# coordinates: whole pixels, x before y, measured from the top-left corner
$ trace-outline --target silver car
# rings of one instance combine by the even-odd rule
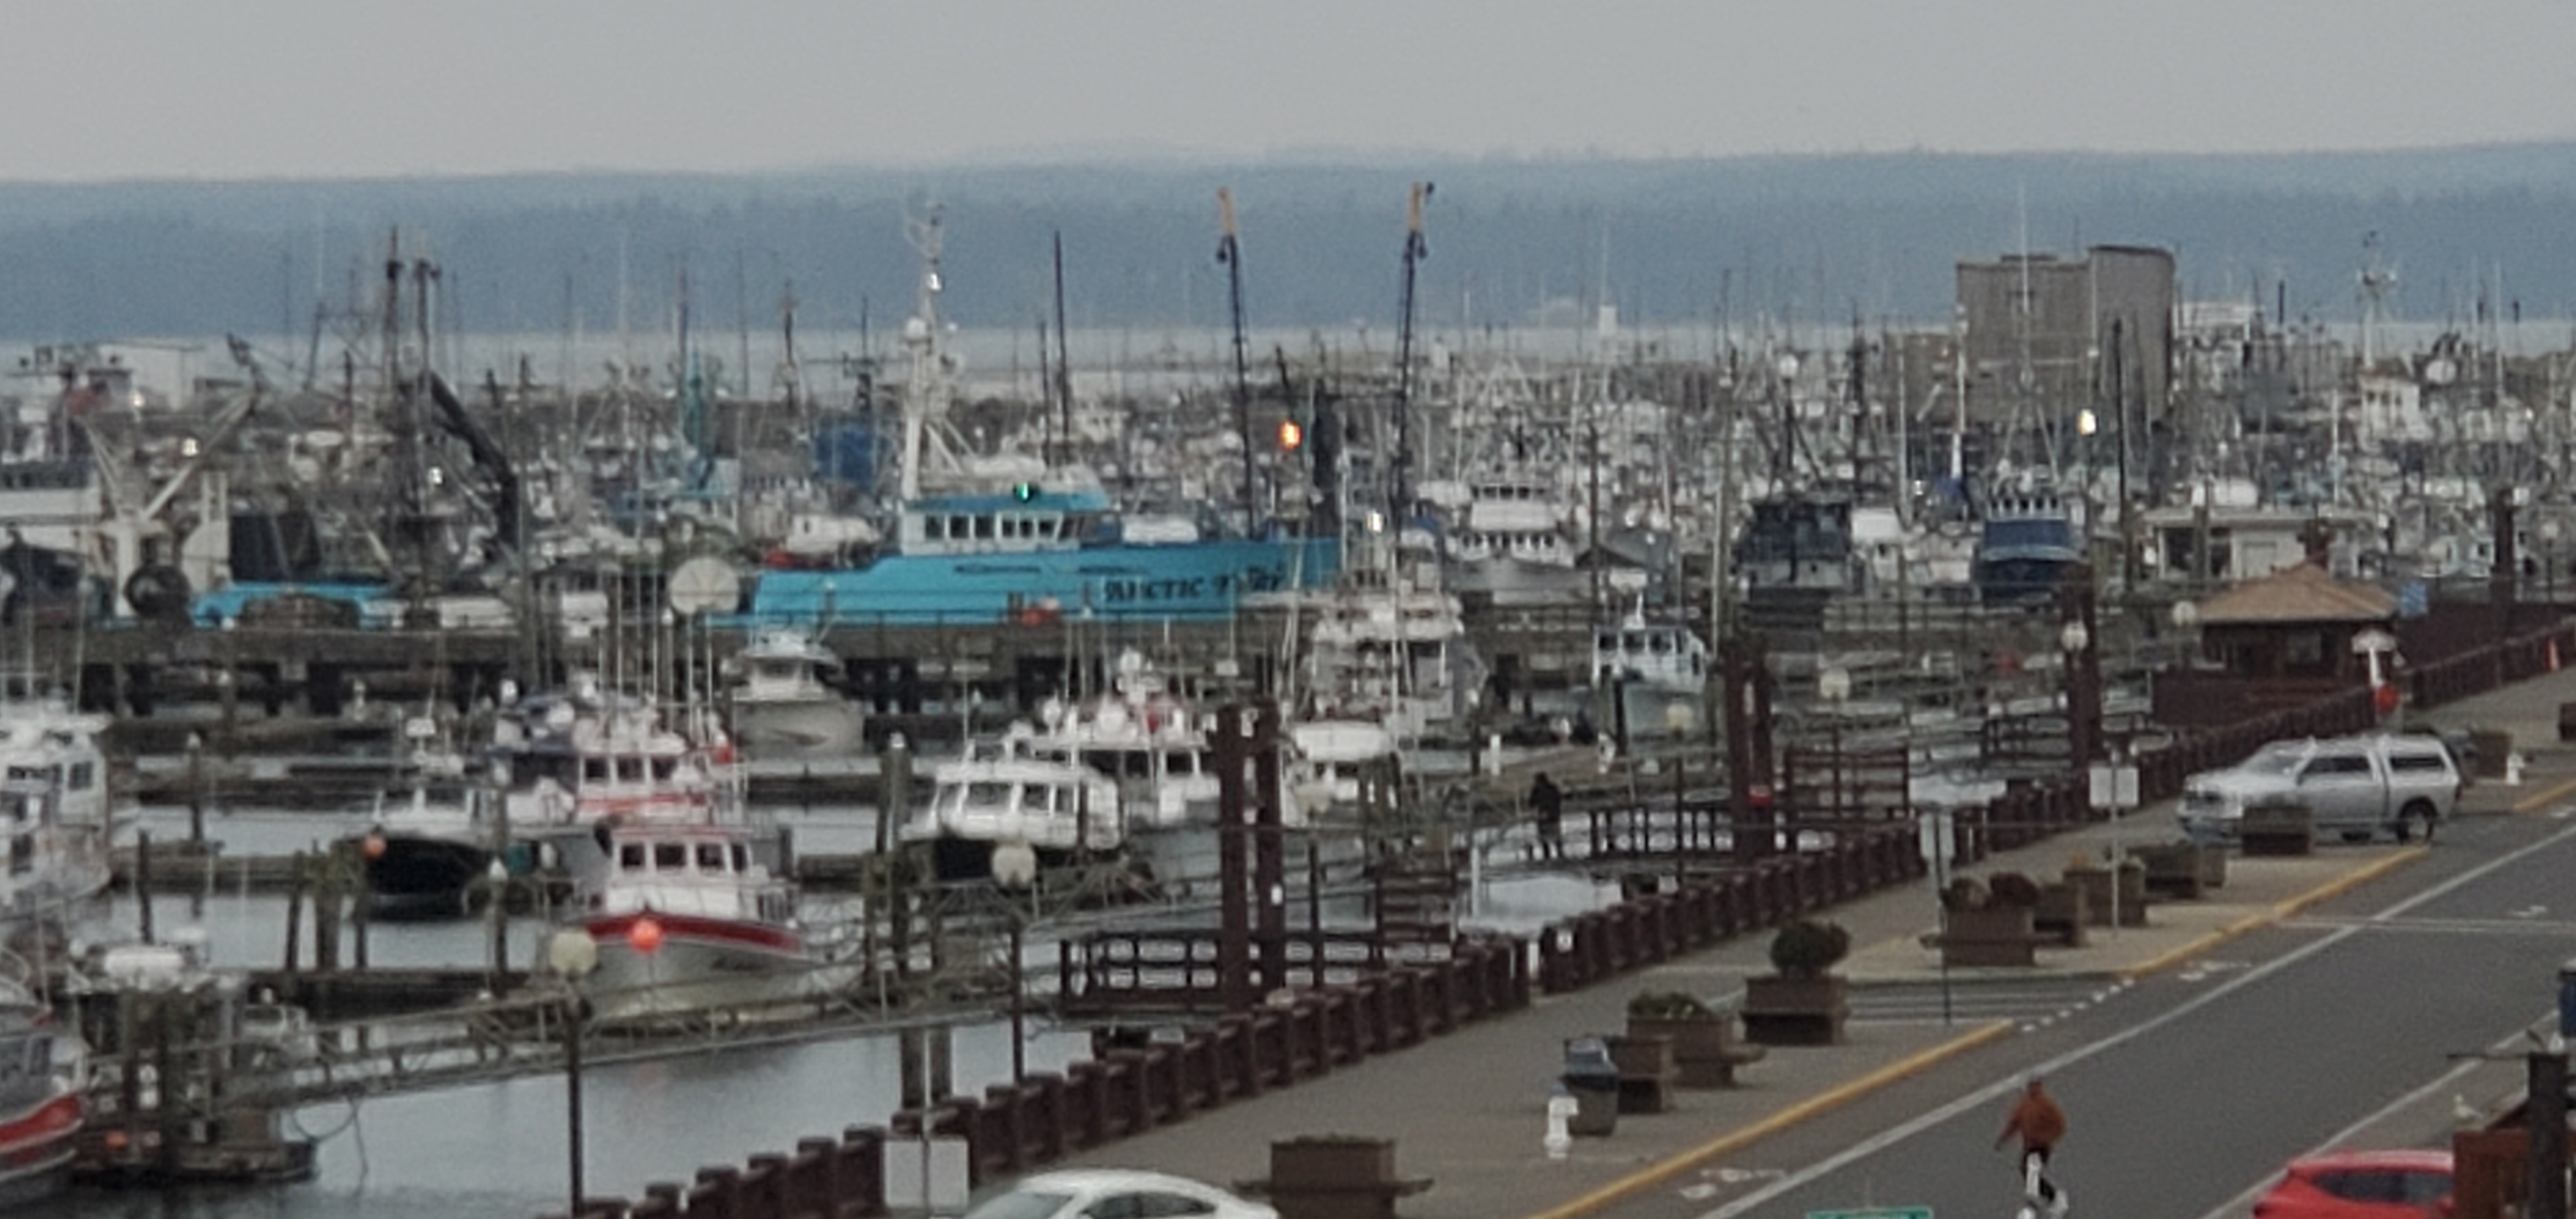
[[[975,1204],[964,1219],[1279,1219],[1274,1208],[1197,1181],[1151,1171],[1116,1169],[1066,1169],[1030,1177]]]
[[[2454,814],[2463,777],[2444,743],[2430,736],[2371,734],[2352,737],[2275,741],[2234,767],[2198,774],[2187,780],[2178,813],[2183,830],[2197,839],[2235,838],[2248,805],[2284,802],[2307,807],[2318,834],[2337,834],[2348,841],[2365,841],[2384,831],[2401,841],[2430,840],[2434,827]]]

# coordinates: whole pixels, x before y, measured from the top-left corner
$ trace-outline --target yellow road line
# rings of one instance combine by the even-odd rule
[[[2514,802],[2509,808],[2510,812],[2517,815],[2528,814],[2556,801],[2576,793],[2576,778],[2570,778]]]
[[[1667,1181],[1698,1166],[2001,1037],[2015,1027],[2012,1021],[1996,1021],[1913,1055],[1617,1179],[1526,1219],[1575,1219]],[[2263,926],[2274,924],[2422,857],[2430,848],[2419,845],[2402,849],[2251,914],[2234,923],[2137,966],[2118,971],[2119,976],[2132,980],[2164,969]]]
[[[2396,851],[2363,867],[2337,875],[2325,883],[2253,913],[2225,927],[2140,964],[2118,971],[2122,979],[2133,980],[2156,973],[2199,955],[2220,944],[2261,928],[2284,920],[2305,909],[2355,888],[2422,857],[2430,848],[2419,845]]]
[[[1574,1219],[1669,1180],[1712,1159],[1731,1152],[2003,1036],[2014,1027],[2011,1021],[1997,1021],[1922,1051],[1701,1144],[1534,1215],[1527,1219]]]

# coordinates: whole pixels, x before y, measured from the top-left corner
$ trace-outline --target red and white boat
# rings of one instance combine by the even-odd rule
[[[573,920],[596,947],[594,968],[578,981],[594,1020],[613,1022],[661,1017],[704,1016],[744,1019],[794,1015],[801,1001],[845,987],[856,978],[856,964],[810,939],[798,917],[796,888],[784,875],[775,837],[740,824],[620,819],[599,822],[589,834],[564,840],[562,849],[574,883]]]
[[[56,1194],[66,1185],[75,1151],[75,1138],[85,1121],[85,1056],[78,1038],[61,1033],[49,1007],[16,978],[0,978],[0,1208],[15,1207]]]

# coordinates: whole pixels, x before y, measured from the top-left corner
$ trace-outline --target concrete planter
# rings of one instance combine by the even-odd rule
[[[2131,855],[2145,866],[2144,883],[2150,894],[2188,900],[2200,899],[2210,889],[2223,886],[2226,878],[2227,851],[2215,845],[2187,840],[2138,848]]]
[[[2118,869],[2087,867],[2069,867],[2064,874],[2064,882],[2081,894],[2089,925],[2114,926],[2114,913],[2120,926],[2143,926],[2147,924],[2147,911],[2150,901],[2145,882],[2145,868],[2124,865]],[[2115,872],[2118,886],[2116,903],[2113,889]]]
[[[2249,807],[2244,810],[2239,826],[2239,846],[2247,856],[2306,855],[2314,851],[2315,835],[2312,812],[2305,804],[2275,803]]]
[[[2086,927],[2092,923],[2081,893],[2071,885],[2061,881],[2042,886],[2040,900],[2032,910],[2034,934],[2053,946],[2082,947],[2086,942]]]
[[[1761,1058],[1762,1048],[1745,1044],[1737,1038],[1732,1014],[1682,1019],[1655,1019],[1631,1017],[1626,1025],[1629,1038],[1663,1038],[1670,1042],[1677,1086],[1685,1088],[1734,1087],[1733,1069]]]
[[[2038,939],[2034,929],[2034,909],[2026,906],[1990,906],[1981,908],[1947,911],[1939,939],[1943,965],[1953,967],[2028,967],[2036,965],[2035,950]]]
[[[1244,1191],[1266,1196],[1283,1219],[1394,1219],[1395,1199],[1429,1189],[1430,1179],[1403,1180],[1395,1176],[1395,1142],[1391,1139],[1356,1136],[1308,1136],[1272,1142],[1270,1177],[1259,1181],[1237,1182]]]
[[[1624,1114],[1665,1112],[1672,1107],[1671,1091],[1677,1084],[1677,1070],[1672,1042],[1667,1037],[1630,1035],[1605,1038],[1610,1056],[1619,1074],[1619,1111]]]
[[[1395,1181],[1395,1142],[1391,1139],[1352,1137],[1309,1137],[1272,1142],[1270,1183],[1274,1190],[1283,1187],[1372,1185]]]
[[[1749,977],[1742,1015],[1748,1040],[1757,1044],[1787,1046],[1840,1044],[1848,1011],[1847,980],[1838,975],[1772,975]]]

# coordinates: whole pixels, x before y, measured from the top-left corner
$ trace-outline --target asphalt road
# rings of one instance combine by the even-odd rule
[[[1992,1148],[2012,1095],[2031,1071],[2043,1072],[2071,1119],[2056,1165],[2078,1216],[2168,1219],[2239,1217],[2289,1158],[2328,1146],[2436,1145],[2447,1139],[2458,1103],[2487,1107],[2520,1085],[2525,1030],[2554,1027],[2557,968],[2576,954],[2576,822],[2560,816],[2497,818],[2451,826],[2430,857],[2314,908],[2298,919],[2232,940],[2210,957],[2104,995],[1662,1187],[1630,1197],[1600,1212],[1625,1219],[1734,1219],[1887,1208],[1929,1208],[1937,1218],[2009,1216],[2020,1200],[2010,1153]]]

